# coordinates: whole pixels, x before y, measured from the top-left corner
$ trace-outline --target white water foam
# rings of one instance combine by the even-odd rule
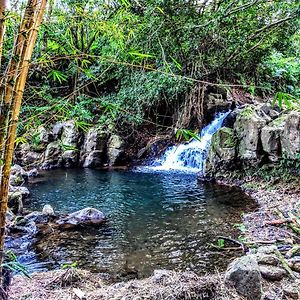
[[[203,128],[199,136],[201,141],[194,139],[187,143],[169,147],[161,158],[154,161],[150,166],[144,167],[139,170],[150,171],[177,171],[193,173],[200,173],[204,174],[205,163],[213,134],[222,127],[223,122],[230,112],[224,113],[219,113],[211,123],[207,127]]]

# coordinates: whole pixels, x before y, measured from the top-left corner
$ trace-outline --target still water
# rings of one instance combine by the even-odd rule
[[[32,210],[41,210],[44,204],[51,204],[57,213],[69,213],[87,207],[94,207],[104,212],[108,219],[107,223],[99,228],[94,228],[66,231],[50,236],[37,242],[31,253],[30,259],[32,263],[41,262],[48,268],[57,268],[66,263],[77,262],[79,266],[87,269],[114,274],[120,274],[125,276],[129,273],[133,273],[140,277],[148,276],[156,269],[191,270],[199,274],[203,274],[216,268],[223,269],[236,253],[216,251],[210,244],[215,243],[218,235],[237,237],[239,233],[233,225],[241,222],[241,213],[254,209],[254,202],[238,189],[210,184],[198,183],[195,174],[169,173],[148,173],[125,171],[106,171],[81,169],[47,171],[38,182],[32,183],[29,187],[32,195],[28,202],[27,207]]]

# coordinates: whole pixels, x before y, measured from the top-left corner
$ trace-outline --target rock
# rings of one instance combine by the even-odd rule
[[[280,265],[280,261],[278,257],[274,255],[259,254],[255,256],[259,264],[271,265],[276,266]]]
[[[284,129],[282,133],[281,141],[282,145],[282,151],[285,156],[290,159],[299,159],[300,151],[300,112],[292,112],[287,115],[285,122]]]
[[[262,113],[258,111],[256,111],[254,106],[250,105],[244,108],[238,115],[234,127],[238,140],[238,154],[239,158],[245,162],[249,161],[250,162],[257,163],[261,161],[262,155],[262,149],[260,149],[261,140],[260,139],[261,129],[266,126],[266,125],[269,120],[269,118]]]
[[[38,166],[42,164],[44,158],[44,154],[42,153],[38,153],[30,150],[30,151],[21,150],[18,154],[18,160],[22,165],[27,166],[31,165],[36,166]]]
[[[30,194],[30,193],[27,187],[21,186],[10,186],[9,191],[9,192],[14,193],[18,192],[21,193],[22,197],[22,199],[23,199],[29,196]]]
[[[263,265],[259,267],[262,277],[268,280],[276,281],[280,280],[286,275],[286,271],[282,268],[275,266],[267,265]]]
[[[124,142],[120,136],[116,135],[112,135],[109,139],[108,144],[108,148],[107,152],[109,164],[111,166],[113,166],[121,162],[124,158]]]
[[[49,169],[57,167],[60,167],[62,164],[62,153],[61,144],[57,141],[49,144],[48,145],[45,152],[45,157],[42,166],[43,169]]]
[[[39,174],[38,170],[35,168],[33,169],[32,169],[27,172],[27,176],[30,177],[37,177]]]
[[[42,210],[42,214],[45,215],[54,217],[56,215],[52,206],[48,204],[46,206],[45,204]]]
[[[79,141],[79,133],[78,131],[74,120],[69,120],[71,121],[64,122],[63,127],[61,138],[62,147],[63,151],[62,157],[63,165],[67,167],[71,167],[77,164],[78,160],[79,152],[77,148]]]
[[[288,264],[291,269],[296,272],[300,273],[300,259],[296,257],[289,259],[288,260]]]
[[[236,155],[236,146],[237,144],[233,129],[223,127],[217,131],[213,136],[211,141],[211,145],[206,163],[206,167],[205,176],[212,176],[221,169],[226,169],[232,165],[235,159]]]
[[[63,122],[59,122],[55,124],[54,125],[52,130],[52,134],[55,141],[56,140],[60,139],[63,131],[64,124]]]
[[[282,115],[270,123],[262,129],[261,134],[261,138],[263,150],[268,154],[268,157],[271,162],[277,162],[280,158],[282,156],[281,145],[281,137],[283,133],[285,123],[287,115]]]
[[[24,178],[28,177],[27,176],[27,173],[21,166],[16,164],[17,165],[13,165],[11,168],[11,173],[10,173],[11,175],[20,176]]]
[[[168,278],[173,275],[172,271],[166,270],[154,270],[153,275],[151,278],[151,281],[156,284],[157,284],[161,283]]]
[[[96,209],[88,207],[79,211],[70,214],[65,217],[58,220],[57,222],[61,227],[65,229],[77,227],[78,226],[99,225],[104,223],[106,218],[104,214],[100,211]]]
[[[23,218],[15,221],[15,225],[14,223],[10,228],[10,231],[17,232],[24,232],[30,235],[33,235],[37,233],[38,231],[38,229],[35,222],[31,220],[27,220],[24,218]]]
[[[230,285],[234,287],[237,291],[240,294],[249,300],[256,300],[261,299],[262,293],[262,288],[261,275],[258,264],[256,260],[255,255],[247,255],[233,261],[229,266],[226,272],[225,277],[225,282]]]
[[[15,192],[10,192],[8,196],[8,205],[10,209],[11,209],[14,214],[21,214],[23,211],[23,203],[22,199],[23,197],[21,192],[17,191]]]
[[[263,246],[258,248],[257,250],[257,254],[260,255],[270,255],[275,254],[275,256],[279,256],[277,255],[280,254],[280,253],[276,245],[273,245],[269,246]]]
[[[23,177],[21,176],[15,175],[11,175],[10,177],[9,184],[12,186],[20,186],[25,183],[25,181]]]
[[[216,87],[208,86],[207,89],[205,96],[204,103],[204,107],[205,115],[210,117],[211,118],[217,113],[223,111],[228,111],[231,107],[233,105],[233,101],[230,96],[227,89],[220,87]],[[206,121],[210,121],[209,119]]]
[[[291,284],[283,286],[283,291],[284,295],[290,299],[293,299],[298,300],[300,298],[299,285],[299,281],[298,284]]]
[[[48,223],[49,219],[49,217],[48,215],[41,212],[35,211],[25,216],[24,219],[26,222],[26,224],[31,221],[32,221],[37,224],[44,224]]]
[[[83,146],[80,155],[80,164],[84,167],[98,167],[102,165],[104,163],[106,146],[107,140],[107,134],[100,128],[96,128],[92,127],[87,133],[85,137]]]

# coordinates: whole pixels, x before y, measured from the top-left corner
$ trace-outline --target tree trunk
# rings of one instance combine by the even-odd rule
[[[4,164],[1,177],[0,192],[0,268],[1,274],[3,273],[1,267],[4,257],[4,248],[5,226],[8,198],[9,184],[9,180],[12,160],[13,156],[16,133],[20,110],[25,86],[28,74],[30,62],[37,36],[38,30],[42,20],[46,5],[47,0],[41,0],[40,5],[31,6],[31,10],[33,7],[33,26],[31,26],[28,33],[25,37],[23,48],[21,52],[20,61],[16,69],[16,73],[9,112],[9,120],[3,154]],[[28,3],[32,5],[32,0]]]

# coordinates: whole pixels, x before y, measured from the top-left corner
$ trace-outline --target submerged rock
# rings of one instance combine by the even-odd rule
[[[105,215],[100,211],[96,209],[88,207],[79,211],[70,214],[63,218],[60,218],[57,222],[61,227],[62,228],[66,229],[73,228],[79,226],[99,225],[104,223],[106,219]]]
[[[255,255],[248,255],[237,259],[230,264],[226,272],[225,278],[225,282],[230,285],[234,287],[237,291],[240,294],[249,300],[256,300],[261,299],[262,293],[262,280],[260,271],[259,266],[255,257]]]

